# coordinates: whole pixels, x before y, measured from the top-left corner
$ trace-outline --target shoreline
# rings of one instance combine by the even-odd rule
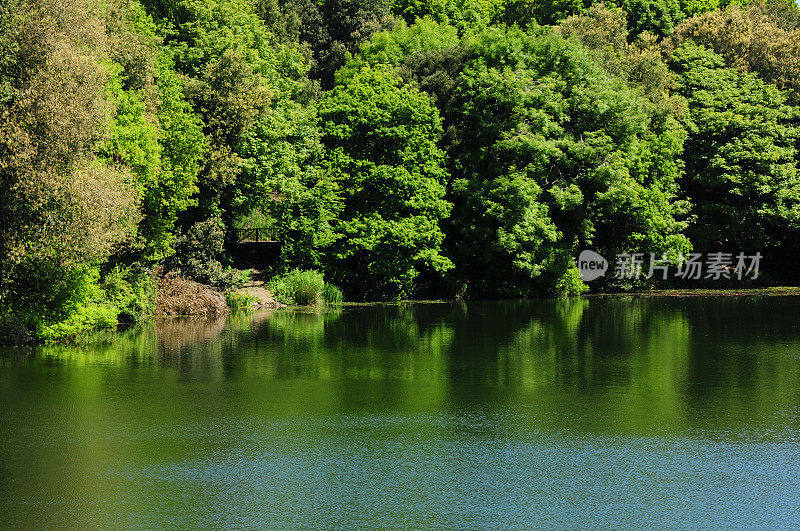
[[[394,306],[418,304],[447,304],[477,302],[510,302],[572,300],[552,297],[550,298],[504,299],[476,299],[452,300],[432,299],[360,302],[345,302],[332,306],[319,305],[299,306],[284,305],[274,300],[264,301],[272,304],[255,304],[248,309],[232,310],[211,316],[206,313],[186,314],[169,314],[153,315],[150,321],[222,321],[230,316],[266,312],[284,311],[302,313],[322,313],[350,308],[377,306]],[[572,299],[614,299],[677,298],[764,297],[793,297],[800,296],[800,287],[778,286],[778,287],[743,289],[679,289],[626,292],[585,294]],[[115,328],[88,331],[71,338],[53,341],[40,342],[36,341],[15,344],[0,345],[2,349],[24,346],[33,346],[83,343],[104,334],[118,334],[141,325],[121,324]]]
[[[619,292],[587,293],[574,297],[574,299],[613,298],[626,298],[669,297],[677,298],[690,297],[726,297],[749,296],[800,296],[800,287],[783,286],[776,287],[740,289],[734,288],[712,289],[699,288],[687,289],[668,289],[645,291]],[[340,304],[346,307],[375,306],[387,306],[405,304],[447,304],[459,302],[493,302],[502,301],[507,302],[533,300],[569,300],[569,298],[549,297],[532,297],[530,298],[508,299],[498,299],[500,298],[450,300],[446,299],[403,299],[395,301],[372,301],[350,302],[346,301]],[[285,306],[286,309],[308,308],[309,307]]]
[[[597,298],[608,297],[612,298],[629,297],[641,298],[652,297],[671,297],[675,298],[692,297],[724,297],[747,296],[796,296],[800,295],[800,287],[784,286],[777,287],[740,289],[736,288],[710,289],[704,288],[682,289],[672,289],[645,291],[625,292],[594,293],[582,294],[581,298]]]

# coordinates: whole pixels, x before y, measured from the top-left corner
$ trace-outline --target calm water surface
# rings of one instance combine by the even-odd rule
[[[367,526],[416,527],[799,527],[800,519],[800,298],[608,299],[355,307],[328,313],[261,312],[216,323],[172,320],[81,346],[0,352],[0,527],[60,526],[225,527]]]

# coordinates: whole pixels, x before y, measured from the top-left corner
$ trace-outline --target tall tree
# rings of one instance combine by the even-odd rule
[[[174,237],[174,226],[179,214],[193,204],[192,197],[197,191],[196,182],[201,160],[207,147],[200,120],[184,97],[184,84],[175,70],[171,50],[163,48],[163,38],[154,22],[137,1],[118,0],[107,7],[106,25],[110,46],[110,57],[116,64],[109,88],[115,103],[115,113],[111,137],[105,146],[104,154],[108,159],[123,162],[132,169],[137,178],[142,194],[141,206],[142,218],[138,232],[139,258],[157,260],[169,254]]]
[[[687,99],[689,110],[687,128],[689,132],[685,153],[686,171],[682,186],[683,191],[694,203],[697,220],[690,229],[691,239],[700,250],[761,251],[777,248],[797,237],[800,226],[800,177],[796,162],[797,151],[795,144],[800,134],[797,122],[798,109],[787,104],[787,94],[751,74],[742,74],[725,66],[724,59],[708,49],[686,42],[673,53],[670,66],[679,74],[677,91]]]
[[[145,4],[158,23],[168,31],[167,43],[174,55],[176,69],[186,76],[184,92],[203,122],[203,131],[210,146],[198,176],[198,205],[191,212],[190,221],[220,216],[230,227],[236,214],[233,204],[242,160],[238,150],[246,132],[273,109],[296,102],[306,102],[311,95],[305,76],[308,70],[306,58],[296,44],[283,43],[269,31],[250,3],[244,0],[229,1],[181,0],[174,2],[150,0]]]
[[[364,67],[342,84],[335,87],[320,104],[320,112],[323,128],[323,137],[341,192],[343,209],[334,228],[338,238],[329,251],[331,278],[345,289],[348,296],[354,299],[374,299],[408,297],[414,293],[415,281],[420,273],[442,273],[453,266],[440,252],[444,236],[439,223],[450,213],[450,204],[444,199],[447,174],[443,166],[444,154],[435,144],[442,130],[439,115],[427,95],[396,77],[391,67],[384,65]]]
[[[629,85],[641,89],[648,99],[666,109],[679,110],[680,104],[669,97],[674,84],[674,76],[663,59],[661,46],[656,43],[652,35],[643,34],[631,43],[627,27],[628,14],[620,8],[609,8],[603,5],[593,5],[586,14],[569,17],[553,29],[566,38],[575,40],[591,51],[594,60],[613,76],[623,78]]]
[[[444,115],[453,126],[452,172],[459,177],[453,185],[454,220],[457,262],[475,293],[512,296],[566,292],[582,289],[574,271],[573,258],[581,248],[591,247],[610,255],[625,251],[676,253],[688,249],[688,242],[682,232],[687,205],[676,198],[680,167],[676,160],[682,150],[683,132],[673,118],[655,112],[654,106],[594,65],[580,48],[554,35],[531,36],[516,30],[490,30],[475,43]]]
[[[591,246],[610,255],[624,251],[677,253],[689,249],[683,232],[688,205],[676,196],[684,132],[673,116],[597,67],[581,46],[545,31],[527,32],[518,29],[491,28],[447,48],[436,44],[448,30],[429,28],[423,33],[413,26],[406,31],[420,35],[412,40],[400,35],[376,37],[351,64],[388,60],[432,95],[443,116],[445,133],[441,144],[446,148],[453,181],[449,196],[454,205],[447,241],[459,275],[473,296],[527,296],[535,294],[574,293],[583,289],[572,261],[581,248]],[[434,36],[427,43],[422,35]]]
[[[0,218],[0,318],[14,316],[27,328],[37,328],[63,319],[75,309],[75,297],[80,295],[88,271],[104,261],[117,245],[130,239],[138,221],[137,207],[138,196],[135,181],[128,169],[118,164],[110,164],[97,157],[96,147],[106,139],[113,108],[105,90],[111,73],[102,65],[107,44],[100,4],[89,0],[64,6],[44,0],[10,3],[11,26],[2,40],[13,53],[12,68],[3,71],[6,99],[0,113],[0,174],[2,205]]]
[[[243,158],[241,175],[238,182],[235,206],[240,213],[262,212],[274,220],[281,246],[282,268],[321,268],[323,253],[334,237],[332,226],[339,208],[337,186],[325,161],[325,152],[320,138],[321,132],[313,106],[303,107],[296,105],[273,110],[262,120],[258,121],[244,136],[240,151]]]
[[[790,101],[795,105],[800,104],[800,8],[796,3],[783,0],[774,0],[767,2],[757,2],[745,7],[733,4],[723,11],[713,11],[688,19],[677,28],[674,34],[664,45],[668,55],[678,46],[688,40],[711,49],[724,59],[726,65],[742,72],[752,72],[781,89],[789,91]]]

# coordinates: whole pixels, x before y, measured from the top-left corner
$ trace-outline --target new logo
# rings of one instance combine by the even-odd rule
[[[578,267],[582,280],[586,282],[594,280],[604,275],[607,271],[609,267],[608,261],[601,255],[591,250],[583,250],[578,257]]]

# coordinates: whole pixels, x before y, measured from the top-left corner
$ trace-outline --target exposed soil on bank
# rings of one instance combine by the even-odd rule
[[[210,318],[216,318],[225,314],[229,311],[224,294],[215,288],[189,280],[174,274],[168,274],[159,279],[157,292],[155,316],[204,316]],[[252,309],[274,309],[286,306],[277,301],[266,285],[259,272],[255,271],[251,280],[243,287],[239,291],[246,293],[254,298]]]
[[[252,296],[256,299],[253,305],[254,309],[272,309],[284,307],[286,306],[275,299],[274,295],[270,292],[264,279],[261,271],[254,270],[251,280],[240,290]]]

